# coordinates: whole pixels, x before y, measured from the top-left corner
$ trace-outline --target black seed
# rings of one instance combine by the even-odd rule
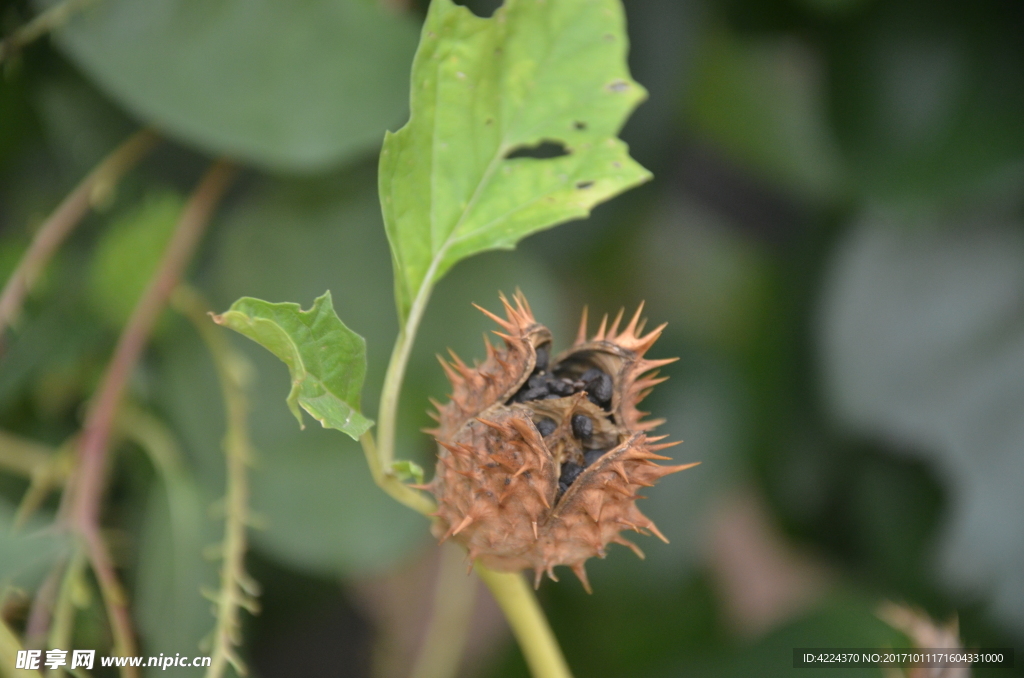
[[[567,396],[572,395],[574,391],[572,383],[562,379],[552,378],[546,382],[547,389],[552,393],[558,394],[560,396]]]
[[[536,348],[536,360],[535,369],[543,371],[548,369],[549,355],[549,349],[547,345]]]
[[[530,389],[534,388],[543,387],[547,384],[549,379],[547,375],[541,374],[535,374],[529,378],[526,385]]]
[[[547,387],[541,386],[534,388],[529,388],[516,397],[519,397],[519,402],[523,402],[541,399],[548,395]]]
[[[554,432],[557,427],[557,423],[553,420],[547,417],[543,417],[536,421],[535,425],[542,437],[545,437]]]
[[[506,477],[504,481],[504,485],[508,486],[511,482],[511,478],[510,477]]]
[[[571,425],[574,436],[581,439],[590,437],[593,432],[593,421],[585,415],[581,414],[576,414],[572,416]]]
[[[613,383],[611,377],[599,370],[595,369],[589,369],[582,375],[581,380],[585,383],[585,387],[594,402],[598,404],[608,403],[611,400],[613,391]]]
[[[590,466],[604,455],[608,450],[600,449],[593,450],[587,450],[584,454],[585,466]]]
[[[568,489],[569,485],[560,481],[558,486],[559,490],[559,494],[564,494]]]
[[[579,465],[572,462],[566,462],[562,465],[561,474],[559,480],[559,484],[571,485],[584,469]]]

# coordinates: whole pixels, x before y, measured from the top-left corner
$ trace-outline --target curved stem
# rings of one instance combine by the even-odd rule
[[[124,173],[142,159],[158,143],[159,137],[153,132],[144,128],[130,137],[98,164],[58,206],[36,232],[28,248],[0,293],[0,338],[19,311],[26,295],[56,250],[100,196],[108,194]]]
[[[424,515],[431,515],[436,509],[434,502],[426,495],[409,487],[392,474],[386,472],[376,449],[373,436],[370,432],[366,432],[359,438],[373,478],[376,484],[398,502]]]
[[[520,573],[503,573],[492,571],[478,563],[474,566],[481,579],[486,583],[502,610],[519,644],[533,678],[571,678],[571,673],[552,630],[534,594]]]
[[[378,417],[379,446],[378,453],[382,468],[389,470],[394,458],[395,440],[399,399],[401,388],[416,334],[433,287],[428,282],[433,275],[437,259],[435,259],[424,283],[420,288],[411,306],[409,315],[401,325],[386,373],[382,389]]]

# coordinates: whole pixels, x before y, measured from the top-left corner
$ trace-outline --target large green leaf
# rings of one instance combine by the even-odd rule
[[[427,290],[459,260],[487,249],[510,249],[524,236],[567,220],[586,216],[593,206],[650,178],[650,173],[630,158],[625,144],[615,136],[629,114],[647,92],[630,77],[626,63],[627,41],[619,0],[508,1],[489,19],[480,18],[449,0],[432,1],[413,66],[410,122],[395,134],[387,134],[380,160],[379,181],[382,209],[393,256],[399,317],[405,320],[416,296]],[[561,146],[565,153],[556,157],[514,157],[544,143]]]
[[[271,303],[247,297],[237,300],[226,313],[214,317],[214,321],[237,331],[267,348],[288,366],[292,379],[292,388],[287,398],[288,406],[302,425],[300,406],[327,428],[335,428],[357,439],[373,424],[360,413],[360,396],[366,368],[365,340],[345,326],[334,311],[329,292],[316,299],[309,311],[302,311],[297,303]]]
[[[389,12],[382,3],[370,0],[305,0],[297,3],[272,0],[217,0],[197,3],[186,0],[104,0],[80,12],[55,33],[58,45],[97,84],[136,116],[169,134],[212,153],[226,154],[278,169],[313,169],[340,161],[376,146],[384,129],[401,121],[405,108],[405,92],[416,33],[414,19]]]

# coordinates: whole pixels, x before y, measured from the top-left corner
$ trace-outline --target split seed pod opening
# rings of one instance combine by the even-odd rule
[[[636,405],[665,377],[657,377],[656,369],[676,359],[650,360],[643,358],[665,325],[643,334],[642,305],[621,332],[622,311],[608,328],[606,315],[594,337],[588,338],[586,310],[574,346],[557,356],[551,356],[552,333],[536,321],[523,295],[517,292],[513,305],[502,295],[506,319],[480,309],[500,326],[501,349],[486,341],[486,361],[471,368],[452,353],[453,363],[440,359],[453,388],[449,403],[437,406],[438,427],[430,431],[439,443],[437,470],[428,488],[438,501],[436,536],[455,539],[467,547],[471,558],[496,571],[534,570],[536,586],[545,572],[555,581],[554,566],[569,565],[589,593],[590,589],[583,563],[592,556],[605,557],[608,543],[622,544],[643,558],[640,548],[619,534],[625,529],[666,538],[636,506],[639,488],[652,486],[661,477],[696,465],[666,466],[655,463],[669,458],[656,453],[674,444],[647,434],[663,421],[646,419]]]

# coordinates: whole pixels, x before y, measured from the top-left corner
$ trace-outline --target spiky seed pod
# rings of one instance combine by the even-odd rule
[[[659,478],[695,465],[663,466],[655,461],[669,459],[656,453],[672,444],[647,434],[663,421],[646,419],[636,405],[662,380],[654,370],[676,359],[648,360],[643,357],[665,326],[643,335],[642,306],[620,333],[621,311],[609,328],[606,315],[596,334],[588,340],[586,310],[574,346],[551,360],[551,332],[536,321],[523,295],[517,292],[513,305],[502,295],[506,319],[479,308],[500,326],[504,348],[495,348],[485,337],[487,356],[483,363],[470,367],[452,353],[453,362],[440,361],[452,385],[451,399],[444,406],[436,403],[438,428],[431,430],[439,445],[436,473],[428,487],[438,501],[436,536],[456,539],[468,549],[470,557],[497,571],[534,570],[536,586],[545,572],[555,581],[554,566],[569,565],[589,593],[590,589],[583,563],[592,556],[604,557],[609,542],[625,545],[642,558],[641,549],[620,534],[625,529],[666,538],[636,506],[639,488],[652,486]]]

